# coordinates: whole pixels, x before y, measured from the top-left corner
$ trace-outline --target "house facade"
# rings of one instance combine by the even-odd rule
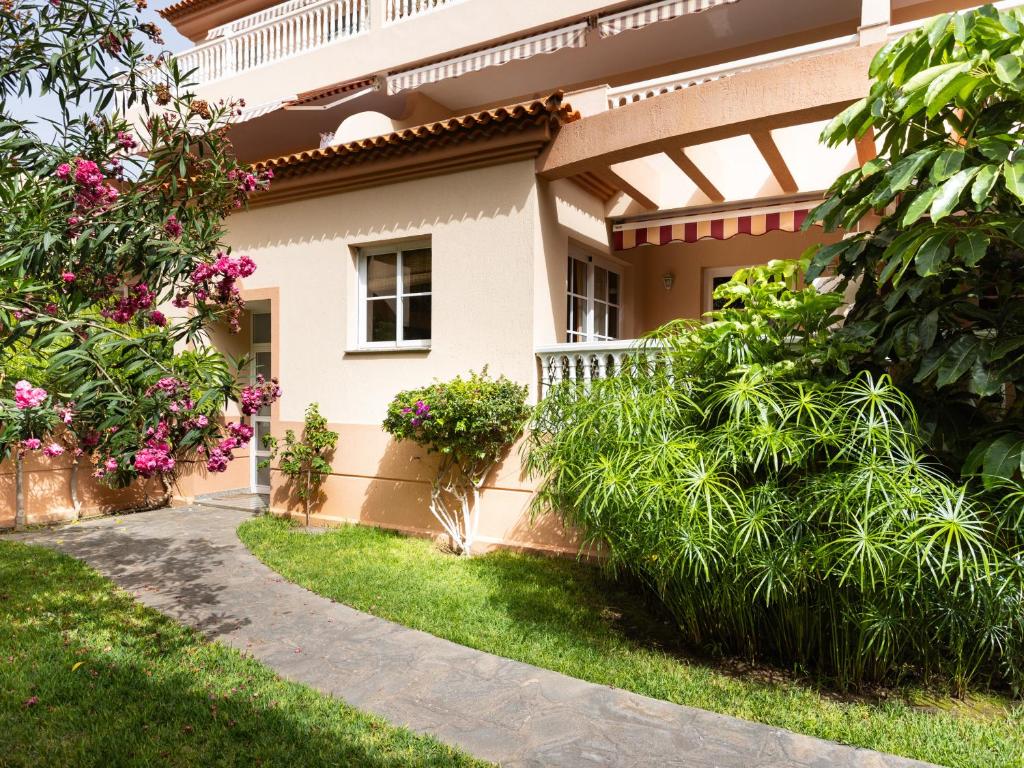
[[[617,3],[570,0],[181,0],[160,13],[196,46],[177,55],[203,99],[245,99],[230,135],[241,158],[275,171],[272,187],[229,221],[229,244],[260,267],[244,284],[249,316],[239,336],[214,335],[226,352],[252,354],[256,371],[281,378],[283,399],[254,419],[258,431],[248,456],[236,459],[224,475],[192,474],[179,483],[180,499],[235,488],[268,494],[275,512],[299,511],[284,476],[260,465],[262,435],[300,429],[304,408],[315,401],[341,438],[317,517],[321,522],[356,521],[425,535],[438,531],[427,508],[434,460],[415,447],[393,442],[379,426],[396,392],[483,368],[527,385],[534,401],[559,378],[608,375],[635,339],[678,317],[697,318],[712,307],[712,291],[741,267],[799,255],[809,246],[843,236],[800,228],[835,176],[874,157],[874,138],[831,150],[816,143],[823,124],[868,91],[867,65],[881,46],[937,13],[973,6],[957,0],[675,0]],[[480,543],[573,552],[575,537],[552,519],[530,517],[532,490],[515,449],[484,485]]]

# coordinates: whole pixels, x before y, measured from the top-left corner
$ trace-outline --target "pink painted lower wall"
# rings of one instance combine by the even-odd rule
[[[311,519],[316,524],[327,525],[348,522],[378,526],[423,536],[437,536],[443,530],[429,512],[430,484],[439,459],[413,444],[396,442],[377,425],[331,425],[339,434],[339,444],[331,461],[334,472],[323,483],[320,500]],[[520,445],[516,445],[486,479],[481,498],[481,513],[477,550],[482,551],[498,546],[556,553],[575,553],[579,548],[579,534],[566,528],[552,515],[533,516],[530,507],[536,485],[524,473],[520,459]],[[272,512],[302,516],[303,504],[296,496],[287,476],[275,470],[272,474],[271,507]],[[302,424],[284,422],[277,426],[282,432],[289,427],[301,433]]]
[[[30,455],[26,457],[23,472],[26,524],[31,525],[44,525],[74,520],[76,515],[71,496],[70,481],[72,474],[71,461],[64,457],[52,459]],[[85,464],[80,467],[77,478],[77,488],[81,517],[90,517],[147,507],[159,501],[163,494],[159,482],[136,483],[125,489],[112,489],[98,482],[91,474],[92,466]],[[15,467],[12,461],[0,462],[0,529],[14,527],[16,513],[16,490]]]

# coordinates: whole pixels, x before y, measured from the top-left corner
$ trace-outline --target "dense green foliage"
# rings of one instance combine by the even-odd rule
[[[1024,115],[1024,11],[998,12],[990,6],[976,11],[938,16],[924,28],[882,48],[871,66],[872,85],[869,96],[843,112],[823,135],[833,146],[873,131],[880,148],[878,158],[838,179],[824,204],[811,215],[829,228],[855,229],[866,213],[880,213],[880,224],[817,252],[809,275],[812,279],[835,261],[842,277],[860,284],[844,333],[870,343],[870,355],[855,363],[887,370],[918,407],[932,450],[958,472],[963,464],[968,475],[982,469],[989,479],[1019,477],[1024,458],[1024,301],[1024,140],[1019,127]]]
[[[319,500],[322,484],[332,470],[329,460],[337,444],[338,434],[328,429],[327,421],[320,412],[318,403],[311,403],[305,411],[304,426],[300,440],[292,429],[286,430],[284,448],[280,449],[277,439],[268,434],[264,438],[264,444],[271,452],[270,460],[263,462],[263,466],[270,466],[273,460],[279,459],[277,468],[295,484],[295,494],[303,502],[306,525],[309,525],[311,504]]]
[[[48,550],[0,541],[0,764],[8,768],[107,768],[111,766],[160,766],[166,768],[218,766],[397,768],[408,766],[477,766],[482,764],[432,740],[389,725],[307,687],[283,681],[268,668],[223,645],[204,642],[198,634],[140,604],[82,563]]]
[[[157,476],[168,483],[181,463],[206,456],[209,471],[222,471],[239,441],[233,429],[218,418],[228,397],[240,398],[236,366],[209,350],[209,328],[219,322],[237,331],[242,310],[239,282],[256,269],[249,257],[231,255],[224,243],[224,217],[269,183],[269,174],[254,172],[235,159],[225,131],[239,104],[199,100],[173,59],[146,54],[146,46],[160,45],[159,29],[140,20],[137,0],[12,0],[0,3],[0,460],[67,439],[95,474],[114,485]],[[18,119],[15,104],[48,101],[52,119]],[[18,399],[18,383],[48,396]],[[61,410],[60,422],[32,409]],[[164,314],[168,303],[182,311]],[[196,353],[173,354],[188,346]]]
[[[844,688],[911,675],[940,676],[961,692],[971,683],[999,680],[1024,683],[1024,604],[1018,517],[991,509],[941,474],[927,458],[911,405],[887,377],[844,373],[844,357],[830,335],[841,296],[786,286],[795,265],[775,263],[739,273],[718,295],[744,303],[712,313],[707,323],[677,324],[663,329],[618,377],[556,387],[540,405],[529,448],[529,465],[543,481],[538,507],[554,507],[608,553],[610,564],[644,578],[663,597],[688,645],[779,661],[825,676]],[[660,362],[654,367],[645,362],[654,350]]]
[[[483,372],[399,393],[390,405],[382,427],[399,440],[409,440],[441,456],[432,487],[431,512],[442,525],[457,549],[465,555],[470,555],[480,516],[479,501],[480,489],[488,473],[521,433],[529,414],[526,404],[527,388],[502,376],[497,379],[489,377],[485,368]]]
[[[774,670],[739,665],[721,668],[680,652],[678,636],[661,606],[637,584],[613,579],[596,566],[573,560],[499,551],[471,559],[447,557],[428,542],[361,526],[342,527],[314,537],[301,534],[290,523],[267,516],[243,523],[238,535],[260,559],[289,579],[320,594],[362,610],[468,646],[594,682],[677,703],[728,714],[827,739],[960,768],[1017,768],[1024,760],[1024,710],[1012,710],[1008,701],[988,694],[965,703],[930,696],[916,689],[893,693],[876,703],[829,696]]]

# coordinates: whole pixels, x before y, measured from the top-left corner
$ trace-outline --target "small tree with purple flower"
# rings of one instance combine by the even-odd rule
[[[483,372],[399,393],[392,402],[383,425],[385,430],[399,440],[410,440],[442,456],[432,486],[430,511],[450,537],[455,548],[464,556],[471,555],[480,520],[480,493],[486,477],[521,433],[529,413],[526,403],[527,389],[503,376],[496,379],[489,377],[485,368]]]

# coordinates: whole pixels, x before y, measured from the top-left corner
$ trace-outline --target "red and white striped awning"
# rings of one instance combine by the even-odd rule
[[[717,6],[735,3],[740,0],[661,0],[661,1],[598,18],[598,26],[601,37],[610,37],[628,31],[642,28],[650,24],[704,11]]]
[[[536,55],[552,53],[565,48],[585,48],[588,25],[586,21],[513,41],[508,43],[426,65],[418,68],[392,74],[387,77],[387,94],[395,94],[431,83],[460,76],[494,66],[499,66],[517,60],[528,59]]]
[[[726,240],[738,234],[761,235],[774,231],[799,232],[816,202],[806,200],[802,202],[754,209],[743,209],[727,212],[716,212],[676,218],[617,223],[612,226],[613,249],[617,251],[627,250],[642,245],[663,245],[673,242],[694,243],[704,239]]]

